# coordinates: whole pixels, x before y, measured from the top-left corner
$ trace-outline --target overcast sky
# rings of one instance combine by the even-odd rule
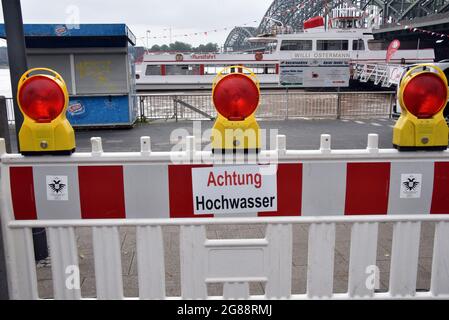
[[[177,41],[187,42],[196,45],[209,42],[215,42],[222,45],[231,29],[235,26],[257,26],[273,0],[191,0],[187,1],[179,0],[111,0],[107,1],[91,0],[21,0],[24,23],[72,23],[78,20],[82,23],[126,23],[138,39],[138,45],[146,45],[146,31],[149,30],[149,45],[169,43],[169,29],[172,29],[172,42]],[[1,10],[0,20],[3,24],[3,11]]]

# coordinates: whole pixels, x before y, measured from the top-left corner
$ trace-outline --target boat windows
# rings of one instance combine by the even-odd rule
[[[364,43],[365,42],[361,39],[357,39],[359,40],[353,40],[353,46],[352,50],[355,51],[361,51],[365,50]]]
[[[317,50],[324,51],[347,51],[348,49],[348,40],[317,40]]]
[[[368,49],[373,51],[380,50],[386,50],[388,46],[385,41],[386,40],[380,39],[372,39],[368,40]]]
[[[147,65],[145,72],[145,75],[148,76],[157,75],[161,75],[161,66],[159,65]]]
[[[200,75],[200,65],[166,65],[166,75]]]
[[[283,51],[308,51],[312,50],[312,40],[283,40],[281,44],[281,46],[280,50]]]
[[[205,65],[204,70],[204,74],[207,75],[215,75],[222,70],[225,66],[223,65]]]
[[[244,66],[248,68],[255,74],[276,74],[276,65],[274,64],[258,64],[254,65],[246,65]],[[244,72],[244,73],[248,73],[245,69]]]

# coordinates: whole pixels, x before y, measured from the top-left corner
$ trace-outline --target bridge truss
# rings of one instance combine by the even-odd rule
[[[334,8],[345,6],[355,7],[359,9],[368,16],[374,13],[380,19],[379,23],[382,24],[405,21],[420,17],[449,12],[449,0],[339,0],[335,1],[329,0],[274,0],[266,12],[257,28],[245,27],[235,27],[230,33],[224,45],[224,51],[238,51],[251,49],[251,45],[246,40],[246,38],[260,34],[271,33],[273,27],[286,27],[292,30],[297,31],[301,30],[305,20],[318,15],[325,15],[330,12]]]

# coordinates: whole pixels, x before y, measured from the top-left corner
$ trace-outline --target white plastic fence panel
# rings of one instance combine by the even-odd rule
[[[449,295],[449,222],[438,222],[435,227],[435,231],[434,246],[432,266],[431,286],[431,290],[432,294],[436,296],[441,295]]]
[[[421,222],[395,222],[393,230],[392,249],[390,275],[390,294],[394,297],[410,297],[415,295],[416,291],[416,287],[420,238]]]
[[[335,249],[335,223],[315,223],[310,225],[308,243],[308,255],[307,278],[307,294],[309,298],[328,298],[332,297],[333,291],[334,255]]]
[[[52,267],[52,271],[54,294],[54,299],[60,299],[75,300],[81,298],[80,286],[79,267],[75,234],[73,227],[63,228],[65,227],[56,227],[54,228],[48,228],[49,234],[50,254]]]
[[[93,227],[93,241],[95,272],[97,296],[98,299],[123,299],[123,287],[120,243],[120,238],[117,227]]]
[[[165,285],[165,273],[164,256],[162,232],[161,226],[137,226],[136,237],[137,260],[138,270],[139,294],[141,299],[164,299],[166,294]]]
[[[191,226],[181,226],[180,235],[180,251],[181,273],[181,294],[184,299],[203,299],[207,297],[207,289],[205,281],[205,268],[206,260],[205,253],[203,249],[206,238],[205,226],[189,225]]]
[[[367,283],[368,277],[372,271],[370,267],[376,268],[377,241],[378,239],[378,223],[356,223],[352,225],[351,233],[350,256],[349,268],[348,291],[349,295],[355,298],[368,297],[372,297],[374,293],[375,285],[378,279],[374,278],[374,284]],[[376,272],[373,277],[379,277]]]
[[[266,298],[289,298],[291,294],[292,242],[292,224],[268,224],[266,237],[262,239],[206,239],[204,226],[181,226],[181,273],[182,297],[194,299],[207,297],[206,283],[223,283],[223,298],[228,299],[244,299],[249,297],[249,282],[261,282],[266,284]]]
[[[269,250],[270,264],[268,277],[268,281],[266,287],[266,298],[289,298],[291,294],[292,272],[292,224],[270,224],[267,228],[267,238],[269,242]]]
[[[9,238],[12,250],[8,250],[7,253],[10,257],[10,267],[8,270],[8,275],[10,279],[14,279],[13,283],[9,282],[10,290],[10,298],[13,299],[26,299],[25,300],[38,299],[37,279],[34,255],[34,249],[32,235],[32,230],[29,228],[7,230],[10,234],[10,238]]]

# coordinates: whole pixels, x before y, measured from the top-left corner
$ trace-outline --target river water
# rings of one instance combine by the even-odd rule
[[[0,96],[4,96],[8,98],[10,98],[12,97],[9,70],[10,69],[0,68]]]

